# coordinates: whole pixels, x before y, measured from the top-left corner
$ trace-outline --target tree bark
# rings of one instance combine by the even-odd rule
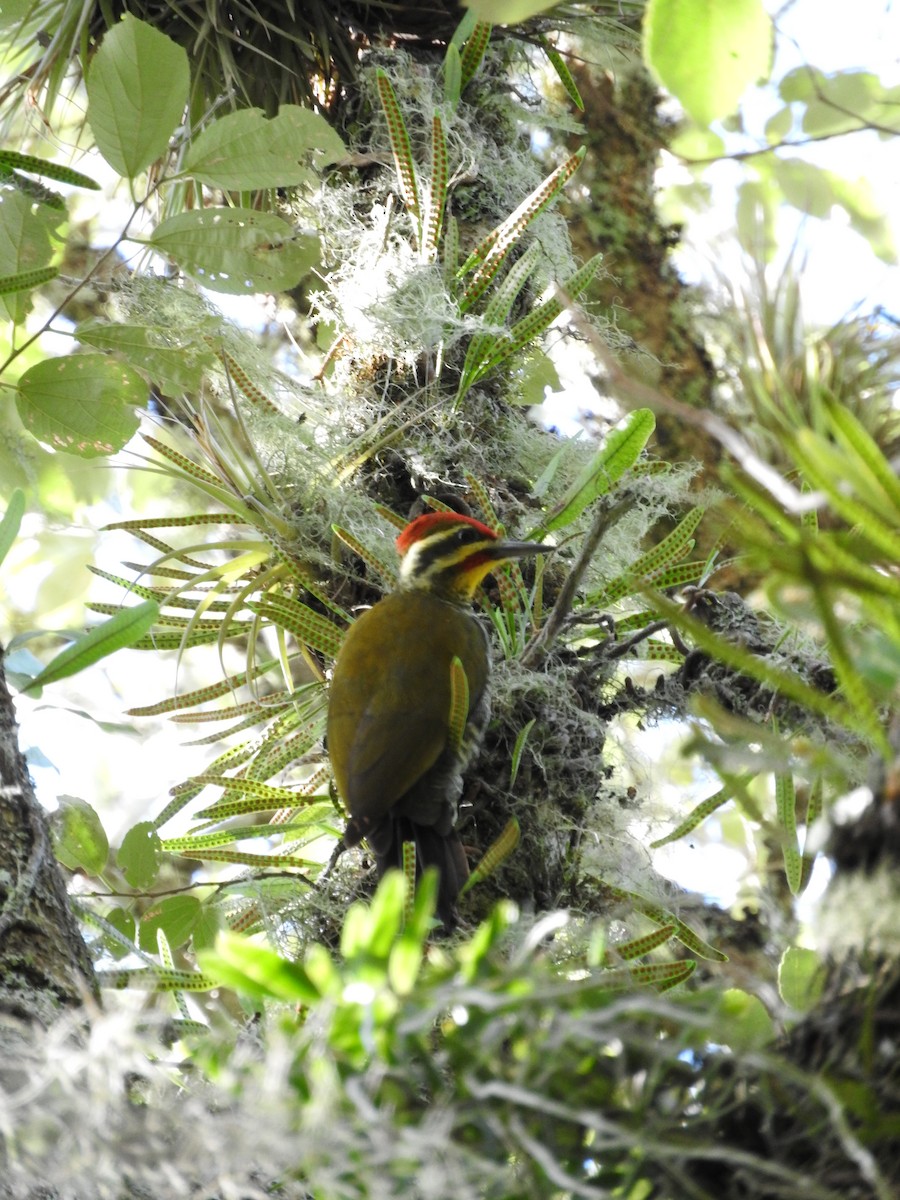
[[[25,760],[19,748],[13,701],[7,686],[0,655],[0,1012],[47,1027],[63,1010],[82,1005],[89,996],[98,997],[91,958],[68,903],[65,883],[52,851],[46,817],[35,796]]]

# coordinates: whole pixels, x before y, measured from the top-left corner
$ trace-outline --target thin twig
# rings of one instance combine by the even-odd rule
[[[525,649],[521,658],[522,665],[533,666],[550,647],[558,635],[573,605],[576,593],[589,564],[596,552],[604,535],[633,504],[633,500],[629,498],[621,501],[608,510],[600,509],[585,539],[578,557],[563,584],[553,608],[547,620]]]

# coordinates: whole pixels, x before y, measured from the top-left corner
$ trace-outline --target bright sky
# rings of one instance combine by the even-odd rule
[[[777,80],[804,62],[827,73],[857,69],[876,73],[888,87],[900,84],[900,9],[889,0],[855,0],[851,7],[843,0],[795,0],[789,3],[766,0],[779,32],[773,78]],[[866,313],[879,303],[895,315],[900,314],[900,268],[877,259],[864,239],[850,228],[845,214],[838,208],[827,222],[808,218],[785,205],[779,228],[781,244],[787,248],[798,237],[808,256],[803,285],[806,315],[813,324],[830,325],[858,306]],[[900,138],[888,142],[875,133],[854,134],[800,147],[789,153],[850,180],[867,179],[880,209],[890,217],[896,240],[900,244]],[[675,258],[689,280],[709,279],[713,257],[720,268],[719,243],[732,241],[735,189],[747,175],[744,165],[724,161],[709,169],[704,179],[714,188],[714,209],[688,219],[684,248]],[[741,109],[749,132],[761,140],[765,121],[782,106],[775,85],[746,95]],[[672,163],[660,171],[659,184],[685,182],[689,177],[683,169]],[[749,141],[730,136],[725,143],[733,150],[748,149]]]

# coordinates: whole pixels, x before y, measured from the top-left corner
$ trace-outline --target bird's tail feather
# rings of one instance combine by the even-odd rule
[[[412,842],[416,849],[416,878],[429,866],[435,866],[439,873],[437,915],[447,931],[456,926],[456,900],[469,875],[469,869],[462,843],[454,829],[446,834],[439,833],[433,827],[421,825],[402,817],[389,820],[390,829],[384,828],[368,833],[368,840],[376,858],[379,877],[392,868],[403,868],[403,842]]]

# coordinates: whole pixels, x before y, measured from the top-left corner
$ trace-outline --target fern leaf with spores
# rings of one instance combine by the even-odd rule
[[[672,662],[678,664],[683,663],[686,656],[670,642],[663,641],[662,639],[648,638],[642,647],[641,658],[651,662]]]
[[[542,47],[568,95],[579,111],[584,112],[584,103],[573,77],[560,53],[549,41],[545,35],[541,34],[538,37],[538,44]]]
[[[675,586],[675,581],[681,579],[682,583],[690,581],[695,573],[694,565],[680,576],[678,572],[666,576],[665,569],[691,550],[694,544],[692,536],[705,512],[703,507],[696,506],[689,511],[672,532],[644,554],[638,557],[627,571],[610,582],[606,587],[587,597],[587,604],[603,606],[610,604],[624,596],[637,590],[637,581],[644,583],[652,580],[654,586],[660,589]],[[697,564],[696,573],[698,579],[705,564]],[[664,577],[667,582],[660,582]]]
[[[167,698],[152,705],[127,709],[128,716],[153,716],[176,712],[215,700],[235,691],[246,683],[250,677],[245,671],[226,677],[215,684]],[[257,674],[261,676],[275,664],[273,659],[257,665]]]
[[[286,596],[268,596],[259,600],[247,601],[247,607],[263,618],[289,631],[297,640],[331,658],[336,657],[345,632],[303,603]]]
[[[811,832],[812,827],[822,814],[824,805],[824,785],[822,775],[817,775],[809,789],[805,812],[802,817],[803,822],[806,828],[806,836],[803,854],[800,887],[801,893],[809,883],[816,857],[815,851],[810,852]]]
[[[697,963],[691,959],[678,962],[639,964],[633,964],[619,974],[624,978],[626,985],[630,987],[637,983],[652,987],[660,993],[667,991],[686,982],[696,970]]]
[[[181,453],[151,435],[143,434],[143,440],[188,479],[207,484],[218,489],[221,481],[215,476]]]
[[[390,565],[357,539],[352,533],[335,524],[332,529],[335,536],[384,580],[387,587],[393,587],[396,581],[397,573]]]
[[[522,728],[517,735],[510,761],[510,789],[514,788],[526,744],[531,731],[536,723],[536,718],[531,718]]]
[[[462,92],[474,76],[484,56],[492,30],[492,23],[478,20],[464,45],[461,55],[461,67],[460,90]]]
[[[735,793],[732,786],[727,784],[696,805],[690,812],[677,826],[666,835],[650,843],[650,849],[656,849],[674,842],[698,828],[706,818],[716,811],[733,798]],[[745,785],[750,782],[753,776],[749,774],[742,777],[742,781]]]
[[[1,149],[0,154],[0,167],[8,169],[19,169],[74,186],[92,190],[99,190],[101,185],[88,176],[66,165],[54,163],[42,158],[10,149]]]
[[[512,267],[486,306],[482,319],[486,326],[499,326],[505,319],[540,256],[540,247],[533,243]],[[489,331],[474,334],[469,345],[463,367],[457,395],[460,399],[476,381],[486,373],[486,364],[495,352],[497,346],[506,336],[505,332],[496,333]]]
[[[413,841],[403,841],[402,846],[402,870],[406,886],[405,889],[403,909],[403,922],[405,926],[412,918],[416,885],[416,869],[417,861],[416,846]]]
[[[463,477],[481,514],[481,520],[499,535],[503,530],[502,524],[491,500],[488,490],[479,478],[466,468],[463,468]]]
[[[603,965],[608,966],[619,960],[630,961],[648,954],[662,946],[675,935],[675,924],[666,924],[651,932],[640,937],[630,939],[624,942],[620,942],[611,947],[603,959]]]
[[[325,726],[324,706],[320,717],[306,721],[292,734],[271,739],[257,751],[248,769],[248,777],[263,780],[270,778],[314,752],[321,742]]]
[[[225,350],[220,348],[217,352],[217,356],[225,368],[227,373],[234,381],[250,402],[274,415],[282,415],[280,410],[249,377],[237,361]]]
[[[256,711],[249,711],[247,716],[228,727],[215,733],[203,737],[192,739],[184,743],[187,746],[197,746],[216,745],[225,740],[241,734],[247,730],[258,727],[272,720],[273,716],[272,712],[257,709]]]
[[[408,520],[400,516],[387,506],[380,503],[375,503],[373,507],[376,513],[384,519],[388,523],[392,525],[397,529],[402,531],[408,523]]]
[[[100,987],[119,990],[138,988],[160,992],[182,991],[193,992],[210,991],[219,986],[219,980],[214,977],[195,972],[176,970],[169,970],[163,967],[149,966],[145,967],[124,968],[120,967],[96,971],[97,981]]]
[[[785,875],[791,895],[799,894],[803,872],[803,864],[798,841],[796,818],[796,790],[792,774],[778,772],[775,778],[775,789],[776,811],[782,847]]]
[[[516,848],[520,839],[520,827],[516,818],[512,817],[507,822],[500,834],[490,845],[469,876],[459,894],[464,895],[473,887],[482,882],[497,870]]]
[[[380,67],[376,72],[376,83],[387,124],[390,143],[404,203],[411,216],[419,220],[421,213],[415,166],[412,153],[408,131],[392,85],[386,73]],[[420,231],[417,227],[417,236]]]
[[[501,224],[497,226],[476,246],[458,272],[460,279],[477,267],[484,264],[493,253],[501,250],[504,255],[519,239],[532,221],[558,194],[579,167],[587,150],[582,147],[544,179]]]
[[[56,278],[59,272],[57,267],[44,267],[0,276],[0,295],[14,295],[26,291],[31,291]]]
[[[660,926],[673,926],[674,931],[673,936],[689,949],[698,957],[711,961],[726,962],[729,957],[711,945],[679,918],[661,906],[636,893],[618,887],[603,879],[602,886],[616,898],[628,901],[638,911]]]
[[[424,224],[422,255],[425,262],[432,262],[436,255],[443,225],[447,197],[449,170],[447,146],[442,123],[439,115],[435,114],[432,123],[432,146],[431,179],[427,199],[427,209]]]
[[[461,753],[465,738],[465,733],[469,711],[469,688],[465,669],[459,657],[454,655],[450,668],[450,710],[448,716],[448,745],[457,754]]]
[[[562,312],[564,308],[563,302],[554,298],[540,304],[514,324],[503,337],[497,339],[495,348],[483,364],[482,375],[494,369],[546,331]],[[596,275],[602,261],[602,254],[597,254],[564,283],[563,290],[569,299],[573,300],[583,292]]]
[[[458,223],[455,217],[447,213],[445,218],[442,257],[441,265],[444,283],[449,288],[453,285],[456,279],[459,266],[459,236]]]

